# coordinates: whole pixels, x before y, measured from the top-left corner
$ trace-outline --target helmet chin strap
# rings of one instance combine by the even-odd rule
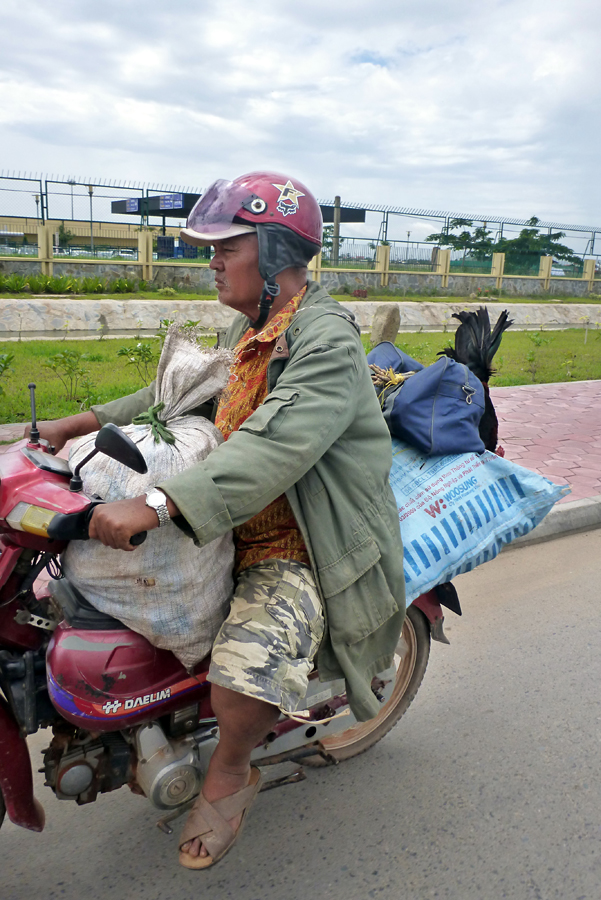
[[[262,328],[266,321],[275,299],[280,293],[280,285],[275,282],[275,276],[271,276],[271,278],[267,279],[264,284],[259,305],[259,312],[258,316],[254,321],[249,318],[252,327],[257,331]]]

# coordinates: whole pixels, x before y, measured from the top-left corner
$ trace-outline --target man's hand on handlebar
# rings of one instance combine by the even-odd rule
[[[134,499],[117,501],[99,505],[94,509],[89,526],[89,536],[112,548],[127,551],[131,551],[137,549],[130,542],[130,538],[135,534],[144,531],[149,531],[159,526],[158,517],[156,511],[146,505],[146,497],[143,495]]]
[[[58,453],[70,439],[88,434],[98,430],[100,426],[92,410],[83,413],[61,419],[50,421],[38,422],[37,426],[41,439],[48,441],[49,445],[54,448],[54,452]],[[31,425],[27,425],[24,431],[24,437],[28,439]]]
[[[89,526],[89,537],[96,539],[107,546],[126,551],[131,551],[137,548],[130,543],[130,538],[135,534],[157,528],[159,524],[157,513],[153,508],[146,505],[146,496],[142,495],[134,499],[117,501],[98,505],[93,511]],[[168,497],[167,504],[169,513],[172,517],[179,514],[179,510]]]

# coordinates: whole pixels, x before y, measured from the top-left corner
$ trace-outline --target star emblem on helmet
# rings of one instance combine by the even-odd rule
[[[294,187],[292,182],[289,179],[284,185],[275,183],[272,185],[280,191],[276,206],[277,210],[285,216],[296,213],[299,208],[299,198],[306,195]]]

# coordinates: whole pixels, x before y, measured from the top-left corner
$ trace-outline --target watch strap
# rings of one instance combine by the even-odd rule
[[[146,491],[146,505],[156,510],[159,521],[159,527],[162,527],[168,524],[171,520],[166,503],[166,497],[164,493],[157,488],[153,488]],[[149,496],[153,494],[158,495],[164,498],[164,502],[159,504],[149,503]]]

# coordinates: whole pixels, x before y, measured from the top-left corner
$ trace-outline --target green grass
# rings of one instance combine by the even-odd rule
[[[66,348],[90,355],[94,359],[81,362],[90,372],[90,377],[104,403],[137,390],[143,386],[134,368],[126,366],[123,360],[117,358],[117,350],[132,343],[134,339],[110,340],[106,339],[101,341],[50,341],[0,342],[0,353],[14,352],[15,357],[10,378],[1,380],[6,394],[0,400],[0,423],[28,422],[30,418],[28,382],[34,382],[37,386],[36,395],[37,413],[39,420],[58,418],[80,412],[80,404],[75,401],[68,402],[64,396],[65,390],[57,377],[43,367],[43,363],[52,355]]]
[[[83,362],[102,403],[138,390],[143,384],[134,367],[126,365],[123,358],[117,356],[118,350],[135,342],[134,338],[90,341],[48,341],[0,342],[0,353],[14,353],[13,372],[1,381],[6,394],[0,398],[0,423],[28,422],[30,416],[28,382],[36,382],[37,409],[39,421],[70,415],[80,411],[80,402],[66,400],[64,389],[59,380],[42,365],[50,356],[68,347],[91,357]],[[586,345],[584,329],[574,329],[565,331],[537,332],[549,343],[536,347],[527,332],[507,332],[495,360],[497,371],[490,384],[494,386],[510,386],[523,384],[601,379],[601,331],[589,330]],[[427,366],[435,361],[437,352],[453,343],[453,334],[433,333],[400,333],[396,342],[398,347]],[[371,349],[369,335],[363,335],[365,350]],[[149,341],[159,350],[159,339],[144,339]],[[526,358],[534,351],[534,360]]]
[[[495,359],[496,374],[491,380],[491,386],[512,386],[524,384],[560,382],[601,379],[601,331],[589,331],[586,345],[584,341],[585,331],[578,328],[564,331],[535,332],[550,342],[537,348],[529,336],[530,332],[508,332],[504,334],[500,348]],[[437,352],[447,346],[454,346],[453,334],[433,333],[399,333],[396,344],[399,348],[426,366],[437,360]],[[363,335],[363,343],[367,350],[371,349],[369,335]],[[533,350],[535,355],[533,363],[526,358]],[[532,370],[533,364],[535,368],[534,377]]]

